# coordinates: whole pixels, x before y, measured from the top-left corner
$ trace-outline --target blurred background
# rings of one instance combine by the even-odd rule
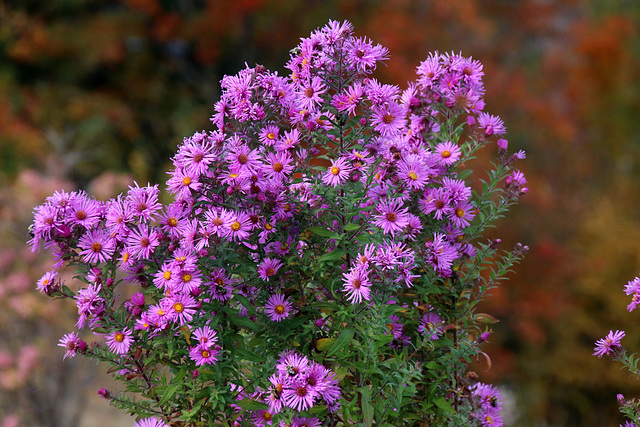
[[[623,286],[638,274],[640,260],[640,1],[631,0],[70,0],[0,0],[0,427],[35,426],[131,426],[132,418],[120,414],[97,396],[98,388],[111,386],[103,367],[77,358],[63,361],[57,342],[75,323],[74,306],[39,296],[34,284],[49,267],[47,257],[31,253],[25,245],[33,207],[57,189],[84,189],[103,200],[121,192],[133,181],[163,184],[176,145],[198,130],[208,129],[222,76],[259,63],[283,73],[289,50],[304,36],[331,19],[352,21],[358,34],[390,48],[391,58],[377,73],[379,80],[404,86],[415,77],[415,67],[433,50],[461,52],[484,63],[487,111],[505,119],[511,150],[525,149],[529,158],[520,164],[530,183],[530,191],[494,231],[507,248],[520,241],[532,248],[526,259],[484,305],[483,310],[500,319],[486,349],[493,363],[474,366],[483,380],[498,385],[507,396],[507,426],[615,426],[623,420],[617,412],[616,393],[640,398],[640,383],[611,361],[592,357],[593,343],[612,329],[627,329],[624,345],[632,351],[640,348],[640,312],[627,313]]]

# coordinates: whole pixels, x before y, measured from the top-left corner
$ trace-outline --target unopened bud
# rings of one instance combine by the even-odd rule
[[[109,399],[111,396],[109,391],[105,388],[102,388],[98,390],[98,395],[102,397],[102,398]]]

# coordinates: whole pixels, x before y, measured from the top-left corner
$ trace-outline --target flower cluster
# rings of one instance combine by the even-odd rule
[[[483,427],[493,427],[503,425],[500,413],[502,406],[502,397],[500,392],[496,387],[482,383],[478,383],[473,386],[472,393],[473,397],[477,400],[479,404],[476,416],[480,421]]]
[[[636,354],[629,354],[621,342],[626,335],[626,331],[616,330],[615,333],[612,329],[605,338],[598,339],[595,343],[594,351],[593,355],[598,357],[607,356],[623,364],[636,378],[640,378],[640,371]],[[635,399],[625,399],[623,395],[618,395],[619,408],[622,414],[634,422],[627,420],[624,425],[620,425],[620,427],[636,427],[637,423],[640,419],[640,402]],[[630,295],[632,299],[626,309],[630,312],[635,310],[640,302],[640,277],[637,277],[625,284],[624,289],[626,295]]]
[[[300,417],[300,413],[311,411],[314,406],[322,401],[329,412],[334,412],[339,408],[340,388],[334,372],[300,354],[290,350],[281,354],[276,365],[276,373],[269,377],[269,387],[266,392],[256,391],[252,397],[256,401],[268,404],[268,409],[254,411],[249,414],[254,424],[260,426],[270,423],[274,415],[280,413],[288,407],[295,412],[293,423],[301,426],[310,425],[322,425],[317,418],[308,418]]]
[[[473,307],[522,255],[520,249],[497,256],[497,242],[481,243],[482,230],[527,192],[525,175],[511,168],[513,162],[525,157],[523,152],[508,155],[503,120],[485,112],[482,64],[463,55],[433,53],[417,67],[418,79],[404,90],[371,77],[377,63],[388,57],[386,48],[354,35],[351,23],[332,22],[302,39],[286,66],[291,75],[284,77],[261,66],[250,67],[221,80],[222,94],[211,121],[215,128],[185,138],[173,158],[166,189],[174,199],[163,205],[158,186],[133,184],[126,193],[103,203],[82,192],[57,192],[35,210],[30,247],[50,249],[57,264],[39,280],[37,288],[51,296],[73,298],[78,308],[78,329],[89,328],[97,340],[88,345],[74,332],[60,340],[69,358],[78,352],[114,363],[129,387],[149,398],[141,404],[110,395],[112,402],[132,412],[162,414],[162,420],[180,419],[216,423],[225,417],[250,418],[259,425],[285,420],[293,425],[320,425],[319,413],[335,426],[359,411],[365,419],[384,417],[401,424],[405,413],[422,411],[419,401],[451,388],[425,385],[446,378],[416,360],[441,360],[443,369],[465,371],[464,358],[478,353],[479,342],[467,337],[489,333],[474,324]],[[498,157],[486,180],[468,180],[471,170],[463,167],[479,149],[496,141]],[[77,277],[85,285],[75,292],[58,280],[58,272],[69,264],[80,266]],[[451,416],[444,402],[437,405],[443,412],[418,415],[434,422]],[[491,259],[500,259],[488,280],[481,273]],[[449,348],[464,341],[467,354],[453,357]],[[499,416],[485,407],[483,416],[499,426]],[[443,340],[449,330],[462,331]]]

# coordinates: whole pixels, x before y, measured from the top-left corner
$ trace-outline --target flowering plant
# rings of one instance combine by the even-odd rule
[[[92,332],[91,344],[76,331],[60,339],[67,358],[79,353],[109,363],[111,372],[127,387],[125,392],[100,391],[112,404],[141,418],[136,425],[278,425],[297,426],[342,425],[501,425],[499,390],[483,383],[467,367],[489,335],[494,318],[475,308],[527,249],[521,245],[510,251],[498,251],[500,241],[482,239],[483,232],[527,191],[525,176],[511,165],[525,153],[508,154],[503,121],[484,112],[482,64],[457,54],[431,54],[417,69],[418,78],[403,91],[370,77],[377,63],[388,58],[386,48],[354,35],[351,24],[331,21],[292,50],[286,78],[257,65],[222,79],[222,98],[215,104],[214,131],[194,133],[177,149],[167,186],[175,201],[162,205],[158,186],[132,185],[127,193],[102,203],[81,192],[57,192],[36,209],[30,244],[34,250],[42,245],[54,253],[55,267],[38,282],[38,288],[52,297],[74,299],[78,309],[77,329]],[[496,142],[498,155],[485,179],[475,178],[468,166],[479,148]],[[58,271],[69,264],[75,266],[80,288],[74,291],[58,279]]]
[[[606,337],[596,341],[593,354],[599,358],[606,355],[619,362],[628,369],[630,373],[639,378],[640,378],[640,368],[638,365],[640,361],[636,353],[629,354],[622,344],[622,339],[627,335],[625,331],[616,330],[608,333]],[[618,394],[617,399],[621,413],[632,421],[627,420],[622,427],[636,427],[640,425],[640,400],[636,399],[626,399],[622,394]],[[640,277],[636,277],[625,285],[624,290],[626,295],[631,297],[631,301],[627,306],[627,310],[630,312],[634,311],[640,303]]]

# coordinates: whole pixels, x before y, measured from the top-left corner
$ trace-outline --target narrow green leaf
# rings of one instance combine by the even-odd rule
[[[348,345],[349,345],[355,333],[356,332],[352,329],[347,328],[343,330],[330,349],[327,354],[327,357],[331,357]]]
[[[308,230],[317,235],[334,239],[340,236],[336,233],[334,231],[330,230],[320,227],[310,227]]]
[[[454,410],[450,404],[445,398],[440,396],[433,399],[433,401],[437,407],[444,411],[449,413],[454,412]]]
[[[265,361],[264,360],[264,358],[257,354],[245,349],[240,348],[236,348],[233,350],[233,354],[234,353],[240,357],[241,359],[246,360],[257,363]]]
[[[362,408],[363,415],[364,421],[366,426],[369,427],[373,425],[374,413],[374,409],[371,400],[371,392],[369,388],[365,387],[362,387],[358,389],[360,391]]]
[[[358,229],[362,226],[357,224],[352,223],[348,223],[342,228],[346,231],[353,231]]]
[[[333,250],[333,251],[326,253],[319,258],[318,261],[319,262],[334,260],[338,259],[342,257],[347,254],[347,251],[343,250]]]

